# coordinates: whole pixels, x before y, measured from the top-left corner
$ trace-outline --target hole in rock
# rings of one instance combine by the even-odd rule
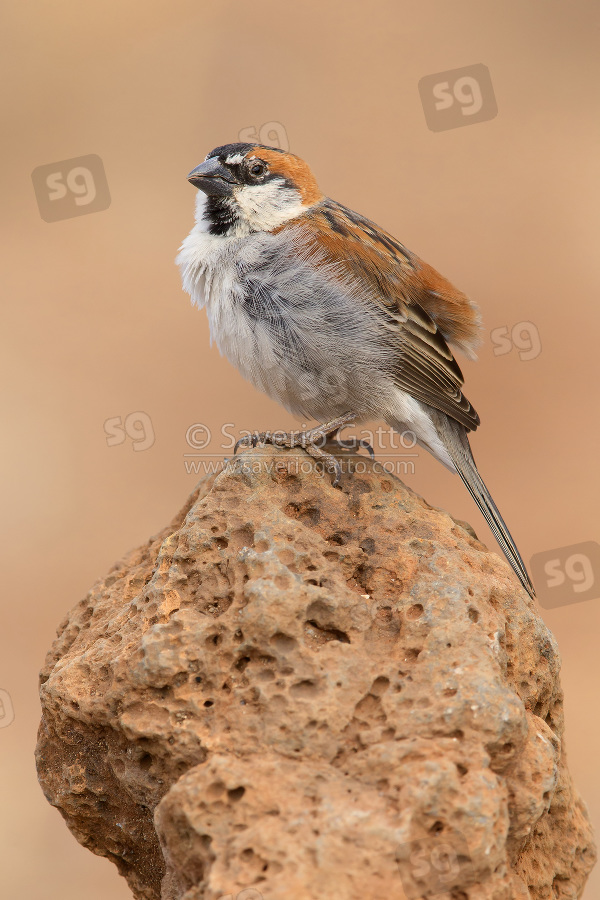
[[[145,752],[140,756],[139,761],[139,765],[142,769],[147,770],[152,766],[153,759],[151,755]]]

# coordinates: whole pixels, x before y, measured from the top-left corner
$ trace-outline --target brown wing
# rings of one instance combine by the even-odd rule
[[[399,350],[396,377],[398,385],[414,397],[446,413],[470,430],[474,430],[480,422],[478,415],[462,392],[463,375],[448,345],[453,344],[471,357],[479,338],[479,315],[476,306],[437,272],[372,222],[327,198],[313,207],[302,218],[302,231],[336,266],[342,278],[358,278],[371,289],[371,295],[385,313],[389,326],[398,342]]]

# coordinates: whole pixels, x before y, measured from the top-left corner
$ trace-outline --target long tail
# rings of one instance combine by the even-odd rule
[[[515,543],[503,519],[478,471],[473,457],[465,428],[460,424],[442,413],[436,412],[434,420],[438,434],[453,461],[457,471],[486,520],[503,552],[522,585],[531,597],[535,599],[535,590]]]

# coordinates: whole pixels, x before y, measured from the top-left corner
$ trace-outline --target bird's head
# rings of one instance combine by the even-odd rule
[[[270,231],[303,214],[311,206],[324,198],[308,165],[294,154],[259,144],[233,143],[218,147],[209,153],[204,161],[189,173],[188,181],[200,190],[197,202],[197,219],[211,234],[226,236],[239,236],[260,231]]]

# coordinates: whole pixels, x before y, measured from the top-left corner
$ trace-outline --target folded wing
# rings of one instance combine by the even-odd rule
[[[442,411],[472,431],[480,422],[476,412],[462,392],[463,375],[450,349],[450,344],[471,357],[479,341],[479,314],[476,306],[437,272],[372,222],[328,198],[315,206],[302,217],[302,232],[306,241],[313,244],[344,281],[359,280],[383,316],[390,339],[399,348],[393,374],[399,387],[417,399]]]

